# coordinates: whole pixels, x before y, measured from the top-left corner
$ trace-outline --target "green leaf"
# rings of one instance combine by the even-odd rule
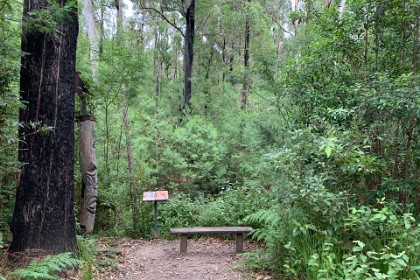
[[[325,151],[327,158],[329,158],[331,154],[332,150],[333,149],[329,146],[326,146]]]

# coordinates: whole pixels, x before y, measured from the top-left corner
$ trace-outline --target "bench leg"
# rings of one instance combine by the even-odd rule
[[[181,235],[180,238],[180,252],[183,253],[187,253],[187,235]]]
[[[243,251],[243,240],[244,236],[243,233],[237,233],[236,236],[236,253],[242,253]]]

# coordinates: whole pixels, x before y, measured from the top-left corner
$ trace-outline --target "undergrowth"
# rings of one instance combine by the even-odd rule
[[[48,256],[40,260],[33,261],[29,263],[26,267],[15,270],[7,275],[6,274],[7,279],[23,279],[28,280],[37,279],[41,280],[46,279],[60,279],[57,273],[72,267],[76,267],[82,264],[83,262],[73,257],[72,252],[66,252],[56,255]]]

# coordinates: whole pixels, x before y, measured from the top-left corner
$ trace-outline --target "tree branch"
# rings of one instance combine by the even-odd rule
[[[197,33],[199,32],[201,28],[203,28],[211,14],[213,13],[211,12],[198,24],[197,25],[196,31]]]
[[[162,11],[160,11],[153,7],[147,7],[140,3],[140,8],[145,10],[149,10],[152,11],[157,14],[164,20],[173,27],[180,32],[181,36],[184,37],[185,37],[184,33],[181,28],[178,27],[175,23],[175,22],[176,21],[172,22],[166,17]]]

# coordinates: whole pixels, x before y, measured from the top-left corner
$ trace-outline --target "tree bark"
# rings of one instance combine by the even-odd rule
[[[249,86],[250,86],[249,79],[249,59],[250,55],[249,55],[250,33],[250,28],[249,17],[250,16],[246,15],[245,28],[244,57],[244,64],[245,74],[243,84],[243,89],[241,95],[241,109],[245,109],[247,106],[248,102]],[[249,3],[252,1],[250,0],[246,1]]]
[[[96,22],[92,0],[84,0],[83,12],[85,17],[87,32],[90,48],[90,59],[92,75],[93,80],[97,83],[97,75],[99,64],[99,42],[97,34]]]
[[[26,54],[22,59],[20,86],[20,98],[27,106],[19,111],[19,121],[23,124],[19,130],[19,160],[22,164],[21,176],[17,186],[16,201],[12,222],[13,240],[10,248],[11,252],[37,251],[41,254],[56,253],[67,251],[77,254],[73,193],[74,184],[73,180],[74,170],[74,99],[75,89],[74,85],[78,21],[76,8],[72,8],[69,13],[58,20],[54,30],[47,32],[40,32],[30,27],[30,14],[41,9],[48,9],[49,3],[45,1],[25,0],[24,4],[23,21],[29,25],[23,25],[21,49]],[[56,2],[62,6],[68,4],[66,0],[60,0]]]
[[[193,42],[194,42],[195,13],[195,0],[183,0],[185,15],[186,22],[185,41],[185,47],[184,70],[184,107],[188,106],[189,107],[191,106],[192,88],[192,84],[191,80],[192,76],[192,70],[194,54]]]
[[[420,7],[416,6],[418,7],[415,7],[415,23],[413,33],[414,40],[413,43],[413,73],[416,74],[418,69],[418,63],[419,43],[419,29],[420,25],[419,21],[420,13]]]

